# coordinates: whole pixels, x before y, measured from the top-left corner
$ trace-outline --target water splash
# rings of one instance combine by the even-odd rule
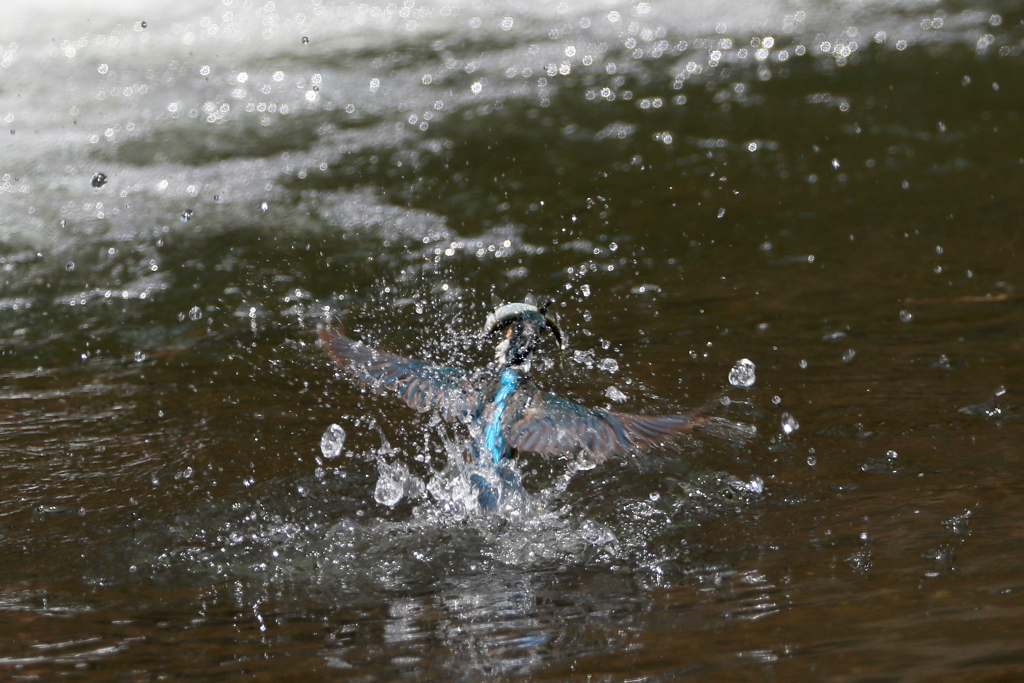
[[[345,431],[339,424],[331,424],[322,435],[320,444],[321,452],[326,459],[333,459],[337,457],[343,452],[346,435]]]
[[[965,406],[958,409],[958,412],[969,415],[979,415],[991,418],[1002,416],[1003,411],[998,404],[997,400],[1006,394],[1006,387],[1000,386],[993,391],[988,400],[982,403]]]
[[[747,358],[743,358],[735,363],[728,375],[728,380],[731,385],[738,387],[749,387],[754,385],[756,379],[755,370],[755,364]]]
[[[623,402],[627,400],[627,395],[614,385],[610,385],[605,391],[605,395],[611,400],[617,402]]]
[[[786,435],[790,435],[800,428],[799,422],[789,412],[784,412],[782,415],[780,420],[782,432]]]
[[[374,492],[374,500],[381,505],[392,507],[398,504],[405,495],[406,483],[410,476],[407,466],[400,462],[389,464],[381,461],[378,466],[380,475],[377,481]]]

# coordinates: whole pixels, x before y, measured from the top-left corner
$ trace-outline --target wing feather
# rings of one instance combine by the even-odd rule
[[[317,332],[322,344],[332,359],[358,381],[380,393],[390,392],[395,394],[408,405],[419,412],[435,410],[447,421],[458,421],[468,412],[473,391],[467,379],[467,372],[460,368],[445,366],[408,358],[370,347],[347,337],[342,329],[322,328]]]
[[[620,413],[582,406],[549,393],[538,392],[527,406],[521,419],[510,427],[509,444],[518,450],[550,455],[564,455],[587,449],[595,456],[606,458],[664,443],[681,434],[690,432],[694,426],[704,422],[702,418],[686,414],[674,414],[657,416]]]

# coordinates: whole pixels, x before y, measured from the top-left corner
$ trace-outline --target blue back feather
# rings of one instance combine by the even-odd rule
[[[517,386],[518,376],[516,372],[510,369],[504,369],[500,375],[499,380],[499,388],[494,399],[494,410],[491,420],[485,427],[484,441],[485,448],[491,456],[495,464],[499,463],[505,452],[506,448],[505,440],[501,432],[503,414],[507,406],[507,400]]]

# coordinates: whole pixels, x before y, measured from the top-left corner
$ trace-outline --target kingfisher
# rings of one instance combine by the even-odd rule
[[[524,302],[503,304],[487,315],[482,336],[496,340],[495,359],[485,367],[474,371],[399,356],[349,338],[342,327],[321,327],[317,333],[328,354],[350,377],[379,393],[392,393],[418,412],[434,412],[447,422],[464,426],[470,436],[465,460],[475,468],[469,479],[477,491],[478,504],[485,510],[496,510],[506,492],[519,489],[518,477],[512,465],[520,452],[569,457],[584,452],[597,462],[664,443],[704,423],[704,418],[692,413],[657,415],[629,414],[581,405],[543,390],[531,376],[531,365],[539,346],[550,336],[560,350],[564,349],[564,337],[555,317],[548,310],[552,301],[540,304],[530,295]]]

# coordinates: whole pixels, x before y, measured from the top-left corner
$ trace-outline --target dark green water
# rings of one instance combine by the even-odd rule
[[[13,9],[0,33],[0,575],[0,676],[17,680],[173,680],[908,681],[1013,680],[1024,674],[1022,407],[1024,324],[1020,283],[1024,15],[1011,4],[663,5],[373,5],[180,2],[137,15],[132,7]],[[584,403],[649,414],[703,406],[707,414],[757,426],[757,436],[744,444],[706,434],[620,462],[522,457],[527,503],[503,517],[466,511],[446,465],[461,459],[460,433],[341,379],[314,340],[321,319],[342,319],[353,335],[392,351],[470,367],[492,355],[478,333],[494,297],[516,301],[529,292],[555,297],[570,348],[534,370],[547,387]],[[731,386],[728,371],[743,357],[757,365],[753,387]],[[320,439],[333,423],[347,433],[341,456],[325,458]]]

